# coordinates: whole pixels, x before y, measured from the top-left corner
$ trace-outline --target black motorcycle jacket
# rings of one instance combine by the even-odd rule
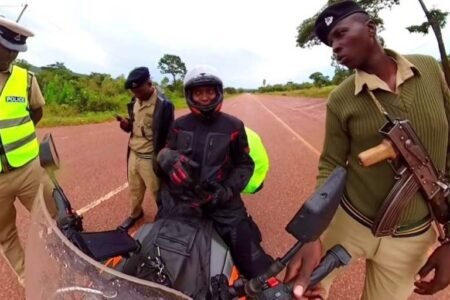
[[[233,194],[233,198],[240,197],[240,193],[246,186],[252,175],[254,167],[254,163],[249,154],[249,148],[243,122],[237,118],[225,113],[219,112],[215,118],[210,120],[204,120],[190,114],[181,117],[174,121],[173,127],[169,133],[168,139],[166,147],[177,151],[185,155],[199,164],[199,168],[191,170],[191,175],[195,183],[200,185],[205,182],[214,181],[230,188]],[[173,196],[190,194],[186,187],[180,187],[167,180],[167,187]]]

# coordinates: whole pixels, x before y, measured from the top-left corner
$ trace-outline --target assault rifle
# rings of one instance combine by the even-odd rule
[[[414,195],[420,190],[427,201],[433,219],[439,223],[444,224],[450,222],[450,209],[447,197],[449,194],[449,185],[443,174],[438,171],[422,143],[408,120],[394,119],[396,120],[388,120],[379,131],[384,138],[380,144],[359,154],[360,164],[366,167],[387,159],[390,161],[396,174],[396,182],[381,207],[372,227],[372,233],[376,236],[383,236],[392,235],[396,231],[402,211],[408,204]],[[441,239],[445,238],[441,230]]]

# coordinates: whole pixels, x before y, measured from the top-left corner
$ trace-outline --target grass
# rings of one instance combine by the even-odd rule
[[[40,122],[38,123],[38,127],[53,127],[57,126],[78,125],[96,123],[98,123],[115,120],[116,114],[122,115],[126,115],[125,107],[123,111],[91,112],[80,112],[74,108],[70,106],[66,105],[56,105],[53,104],[44,106],[44,115]]]
[[[277,95],[288,96],[297,97],[301,97],[322,98],[327,98],[329,94],[336,86],[332,85],[334,86],[319,87],[321,88],[315,87],[314,87],[306,89],[287,91],[277,92],[266,93],[266,94]]]
[[[125,117],[127,114],[126,109],[124,104],[123,110],[119,111],[93,112],[78,112],[75,108],[68,105],[58,105],[52,104],[44,106],[44,116],[38,125],[39,128],[50,127],[90,124],[97,123],[101,123],[115,120],[115,116],[118,114]],[[288,96],[297,96],[326,98],[334,86],[333,87],[315,88],[283,92],[274,92],[269,94]],[[172,96],[170,98],[176,109],[182,109],[188,107],[184,98],[179,96]],[[240,94],[225,94],[225,99],[234,99]]]
[[[79,112],[73,107],[66,105],[52,105],[46,105],[44,108],[44,116],[38,125],[39,128],[46,127],[50,127],[74,125],[81,125],[86,124],[101,123],[115,120],[115,116],[118,114],[125,117],[127,113],[124,106],[122,111],[91,112]],[[184,97],[172,97],[170,98],[176,109],[188,108]],[[229,98],[237,95],[225,95],[225,98]]]

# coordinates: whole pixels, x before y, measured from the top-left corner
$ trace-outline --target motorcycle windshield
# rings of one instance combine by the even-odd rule
[[[36,200],[33,210],[26,250],[26,299],[30,300],[75,299],[133,299],[137,300],[144,299],[191,299],[179,292],[161,285],[123,274],[92,259],[83,253],[70,242],[57,227],[55,222],[51,217],[47,209],[41,188]]]

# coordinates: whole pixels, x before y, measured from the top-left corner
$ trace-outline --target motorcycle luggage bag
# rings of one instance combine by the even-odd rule
[[[209,297],[211,242],[213,232],[212,223],[205,220],[195,218],[191,219],[179,217],[171,217],[173,218],[159,219],[155,223],[145,225],[138,233],[136,238],[141,241],[141,250],[137,253],[124,260],[120,267],[121,271],[125,273],[139,278],[156,282],[174,288],[195,299],[206,299]]]

